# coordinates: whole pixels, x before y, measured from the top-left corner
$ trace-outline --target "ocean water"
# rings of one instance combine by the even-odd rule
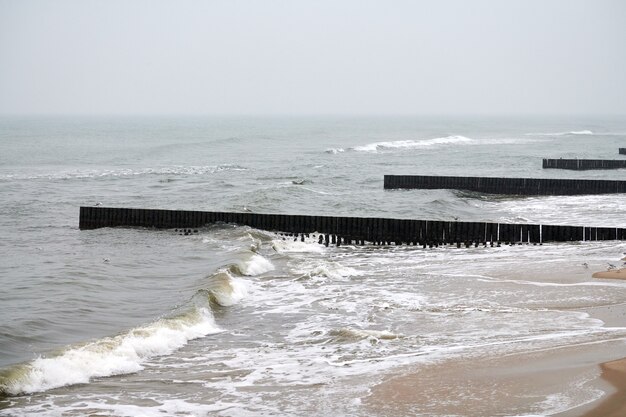
[[[398,375],[416,375],[443,364],[491,360],[591,346],[626,357],[626,326],[609,325],[587,313],[592,308],[626,304],[626,282],[591,279],[591,273],[621,262],[626,242],[595,242],[460,249],[446,248],[347,246],[326,248],[311,241],[296,242],[274,233],[226,224],[211,225],[185,237],[176,231],[129,228],[77,230],[80,205],[123,207],[359,216],[625,227],[626,196],[521,197],[485,195],[449,190],[383,190],[383,174],[402,174],[624,179],[624,170],[574,172],[541,169],[542,157],[618,159],[617,148],[626,146],[626,118],[610,117],[514,118],[330,117],[2,117],[0,125],[0,416],[120,416],[407,415],[406,408],[396,408],[392,396],[379,405],[369,400],[379,385]],[[548,415],[592,401],[603,394],[592,386],[598,371],[533,393],[517,390],[496,409],[498,415]],[[482,415],[469,400],[462,414],[449,412],[451,391],[414,404],[409,415]],[[489,402],[508,388],[497,385],[479,399]],[[441,383],[454,386],[453,377]]]

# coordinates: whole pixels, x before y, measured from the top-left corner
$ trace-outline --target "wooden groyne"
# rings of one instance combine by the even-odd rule
[[[626,148],[619,148],[619,154],[621,154],[626,155]]]
[[[556,169],[579,170],[615,169],[626,168],[626,160],[603,160],[581,159],[543,159],[543,169],[553,168]]]
[[[384,175],[384,189],[453,189],[495,194],[524,195],[569,195],[626,193],[626,181],[602,180],[556,179],[521,178],[473,177],[431,176],[399,175]]]
[[[197,228],[217,223],[231,223],[268,231],[287,233],[296,239],[312,233],[319,233],[319,243],[330,244],[405,244],[427,246],[451,244],[470,246],[505,243],[510,244],[577,241],[614,240],[626,240],[626,229],[622,228],[500,223],[443,221],[401,219],[294,215],[220,212],[141,209],[96,207],[80,207],[79,227],[83,230],[107,227],[190,228]]]

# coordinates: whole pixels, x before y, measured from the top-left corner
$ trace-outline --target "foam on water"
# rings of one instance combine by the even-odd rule
[[[162,319],[145,326],[138,327],[118,336],[102,339],[79,346],[68,347],[55,356],[41,357],[30,362],[13,367],[0,374],[0,393],[11,395],[36,392],[79,383],[87,383],[93,378],[132,373],[142,369],[142,363],[153,357],[169,354],[187,344],[187,341],[222,331],[215,323],[211,311],[207,308],[194,308],[187,313],[167,319]]]
[[[46,403],[27,407],[21,410],[12,410],[11,417],[30,416],[35,415],[45,417],[57,417],[61,415],[75,415],[79,413],[83,415],[91,415],[134,416],[150,417],[179,415],[190,416],[199,416],[214,415],[237,406],[237,404],[219,401],[213,404],[204,404],[178,399],[149,399],[155,405],[137,405],[113,402],[94,398],[77,398],[73,403],[63,406],[50,408],[50,404]],[[1,411],[0,415],[8,415]]]
[[[412,149],[436,146],[439,145],[448,145],[473,142],[473,140],[464,136],[454,135],[455,136],[450,136],[424,140],[406,140],[383,142],[376,142],[351,148],[353,150],[359,152],[375,152],[387,150],[393,150]]]
[[[248,295],[248,285],[246,281],[237,277],[233,277],[227,270],[223,270],[217,272],[209,278],[207,288],[211,298],[218,304],[225,307],[235,305]]]
[[[345,152],[345,149],[343,148],[329,148],[324,151],[327,153],[332,154],[336,154]]]
[[[241,274],[247,276],[253,276],[260,275],[267,272],[274,270],[275,268],[271,261],[260,255],[259,254],[250,252],[245,259],[239,261],[234,265],[232,269]]]
[[[295,241],[289,238],[285,240],[276,239],[272,241],[272,248],[278,253],[284,254],[287,253],[322,253],[325,251],[325,247],[321,245],[308,242]]]
[[[555,132],[543,133],[528,133],[525,135],[534,136],[560,136],[581,135],[595,135],[593,134],[595,133],[590,130],[576,130],[572,131]]]
[[[403,336],[386,330],[372,330],[368,329],[348,328],[343,328],[341,329],[330,331],[330,335],[334,337],[339,339],[350,340],[354,340],[369,339],[369,338],[381,340],[389,340],[396,339]]]

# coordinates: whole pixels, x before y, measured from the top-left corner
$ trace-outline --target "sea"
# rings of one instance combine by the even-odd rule
[[[626,302],[626,281],[593,279],[591,273],[622,265],[626,242],[612,241],[460,248],[452,247],[321,245],[312,237],[303,242],[277,233],[231,224],[211,224],[186,234],[174,229],[124,228],[78,229],[80,206],[218,211],[625,227],[626,195],[540,196],[489,195],[453,190],[383,190],[384,174],[558,178],[625,179],[625,170],[570,171],[542,169],[542,158],[624,159],[617,149],[626,146],[626,117],[612,116],[445,116],[1,116],[0,127],[0,416],[543,416],[570,410],[608,395],[599,382],[599,361],[626,357],[626,318],[610,322],[593,315],[594,309],[623,307]],[[574,350],[586,351],[586,367],[571,378],[565,373],[552,384],[515,384],[516,376],[549,362],[532,358],[559,358]],[[468,375],[508,359],[513,365],[495,367],[480,386],[464,383],[457,373],[432,370],[461,368]],[[404,401],[395,395],[393,386],[403,388]]]

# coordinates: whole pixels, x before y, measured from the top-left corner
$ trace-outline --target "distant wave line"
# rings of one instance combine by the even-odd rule
[[[562,132],[542,133],[529,133],[525,134],[528,136],[567,136],[574,135],[572,136],[579,135],[595,135],[593,134],[595,133],[590,130],[581,130],[577,131],[566,131]]]
[[[382,150],[409,149],[413,149],[425,147],[429,147],[439,145],[446,145],[473,142],[473,139],[459,135],[453,135],[451,136],[441,137],[423,140],[409,140],[387,141],[375,142],[363,145],[356,146],[348,148],[347,151],[366,152],[375,153]],[[346,152],[346,149],[342,148],[329,148],[324,152],[334,154]]]
[[[248,169],[237,165],[226,164],[214,166],[176,166],[157,168],[125,169],[109,170],[84,170],[62,171],[37,174],[8,174],[0,175],[0,179],[7,180],[18,180],[57,179],[61,180],[70,179],[83,179],[113,177],[130,177],[146,175],[203,175],[212,174],[224,171],[244,171]]]

